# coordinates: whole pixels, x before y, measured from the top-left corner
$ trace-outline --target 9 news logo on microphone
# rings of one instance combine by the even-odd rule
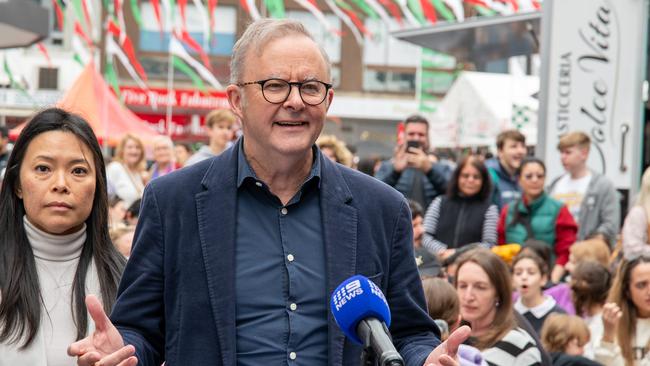
[[[360,320],[371,317],[382,321],[388,326],[390,326],[391,317],[387,301],[384,295],[378,286],[366,277],[358,275],[349,278],[339,285],[336,290],[332,293],[331,300],[331,310],[337,323],[347,337],[358,343],[362,343],[358,337],[356,328]]]

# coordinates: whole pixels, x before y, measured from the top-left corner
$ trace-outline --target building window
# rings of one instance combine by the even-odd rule
[[[366,91],[377,92],[406,93],[415,93],[416,74],[415,70],[405,71],[385,69],[379,69],[366,67],[364,71],[363,89]]]
[[[58,89],[58,68],[45,68],[39,68],[38,87],[40,89],[49,89],[54,90]]]

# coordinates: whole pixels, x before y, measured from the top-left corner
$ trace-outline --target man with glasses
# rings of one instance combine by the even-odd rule
[[[424,299],[413,255],[411,217],[405,200],[398,193],[371,178],[327,160],[314,145],[333,97],[329,60],[300,23],[293,21],[264,19],[251,24],[234,47],[231,63],[231,83],[226,90],[233,113],[242,121],[243,138],[220,155],[152,182],[146,189],[132,254],[123,276],[117,300],[109,322],[93,296],[86,301],[97,328],[91,336],[73,344],[68,351],[83,365],[135,365],[193,365],[358,365],[362,348],[345,340],[328,309],[329,296],[340,283],[354,274],[365,274],[383,290],[393,311],[391,329],[394,342],[408,365],[458,365],[452,358],[459,344],[470,334],[466,326],[438,347],[438,330],[426,313]]]

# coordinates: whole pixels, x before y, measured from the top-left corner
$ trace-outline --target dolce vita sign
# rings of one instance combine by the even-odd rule
[[[544,4],[544,12],[542,24],[542,69],[541,73],[538,147],[537,152],[547,163],[549,179],[564,173],[560,160],[557,144],[560,137],[570,131],[583,131],[590,136],[592,143],[588,166],[594,171],[604,174],[613,181],[617,188],[636,190],[640,178],[643,123],[643,112],[642,90],[646,66],[647,44],[648,0],[546,0]]]

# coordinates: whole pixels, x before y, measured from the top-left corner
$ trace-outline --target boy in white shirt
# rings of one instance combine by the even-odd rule
[[[579,131],[574,131],[561,136],[558,146],[561,156],[561,161],[566,173],[554,180],[549,187],[550,195],[566,204],[579,226],[578,240],[584,240],[592,237],[599,236],[609,243],[610,247],[614,244],[620,225],[620,205],[617,193],[612,183],[604,176],[589,169],[586,164],[589,154],[591,141],[588,135]]]

